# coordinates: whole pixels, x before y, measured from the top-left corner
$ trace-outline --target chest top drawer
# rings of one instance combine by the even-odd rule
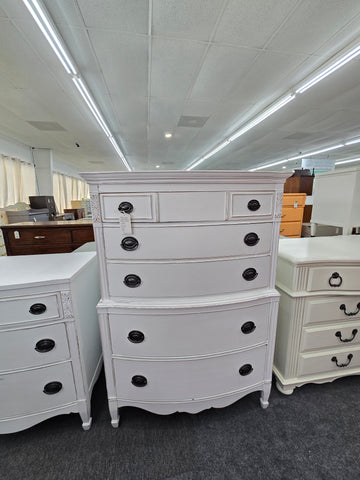
[[[14,298],[2,299],[0,301],[0,324],[4,325],[22,322],[55,319],[61,318],[62,314],[62,310],[60,306],[60,300],[57,294],[54,294],[30,296]]]

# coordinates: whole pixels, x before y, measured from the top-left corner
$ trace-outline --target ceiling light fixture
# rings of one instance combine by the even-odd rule
[[[172,133],[168,132],[165,133],[165,138],[172,138]]]
[[[156,165],[156,168],[160,168],[160,165]]]
[[[352,159],[341,161],[335,162],[335,165],[339,165],[349,163],[360,161],[360,157],[358,158]]]
[[[348,140],[345,144],[345,145],[349,146],[347,145],[352,145],[358,143],[360,143],[360,137],[359,139],[356,139],[349,141]]]
[[[100,126],[113,146],[117,154],[118,154],[127,170],[132,170],[120,148],[113,136],[102,115],[80,74],[66,47],[51,18],[41,0],[22,0],[50,45],[56,54],[67,73],[71,76],[74,83],[90,110],[97,122]]]

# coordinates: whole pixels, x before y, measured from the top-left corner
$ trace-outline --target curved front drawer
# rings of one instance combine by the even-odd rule
[[[131,360],[117,359],[113,360],[116,382],[116,389],[117,397],[121,399],[143,401],[159,401],[163,402],[174,401],[196,400],[237,391],[263,381],[266,351],[267,347],[263,346],[239,353],[219,356],[211,358],[174,361]],[[146,385],[141,387],[133,384],[131,379],[138,376],[145,378]],[[247,375],[240,375],[239,369],[245,365],[249,366]]]
[[[245,308],[208,310],[193,312],[190,308],[187,313],[173,314],[170,309],[161,314],[148,312],[129,315],[125,310],[119,314],[109,314],[112,350],[113,354],[129,357],[171,357],[204,355],[216,352],[220,353],[266,342],[268,338],[270,303],[249,306]]]
[[[360,346],[355,346],[342,349],[335,349],[319,353],[300,354],[299,361],[298,376],[307,375],[318,375],[321,373],[328,373],[330,377],[333,374],[339,374],[346,375],[347,371],[356,369],[360,370]]]
[[[65,360],[69,358],[69,348],[64,324],[57,324],[19,330],[15,330],[0,332],[0,370],[4,371],[29,367],[33,367]]]
[[[35,413],[54,408],[72,402],[76,400],[76,396],[73,376],[70,362],[21,372],[5,374],[0,374],[0,418],[13,417]],[[49,395],[43,392],[45,386],[53,382],[60,382],[62,386],[60,392]]]
[[[0,324],[4,325],[32,320],[35,321],[50,319],[56,319],[61,318],[61,310],[59,304],[59,299],[56,294],[44,295],[39,294],[33,296],[2,299],[0,301]]]
[[[313,267],[309,269],[309,273],[307,290],[310,291],[322,291],[320,290],[335,292],[344,290],[345,291],[360,291],[360,266],[325,266],[323,267]]]
[[[176,297],[223,294],[262,288],[269,286],[270,278],[270,256],[265,256],[236,260],[181,262],[137,263],[107,263],[108,281],[110,297],[118,298],[131,297],[159,297]],[[139,286],[133,288],[125,285],[129,275],[136,276]],[[252,280],[245,280],[242,275],[250,269],[257,276]]]
[[[118,227],[104,227],[105,256],[109,259],[141,260],[199,258],[213,258],[233,256],[266,254],[270,251],[273,225],[270,223],[244,225],[240,224],[207,226],[174,226],[152,225],[141,227],[134,227],[131,235],[123,235]],[[126,245],[122,244],[123,238],[133,238],[133,243],[138,246],[131,250],[126,250]]]

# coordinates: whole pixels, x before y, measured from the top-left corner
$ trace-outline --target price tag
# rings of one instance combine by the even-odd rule
[[[124,234],[132,234],[132,231],[131,218],[130,214],[124,212],[120,212],[119,220],[121,232]]]
[[[294,208],[297,208],[298,207],[298,203],[296,200],[294,203]]]

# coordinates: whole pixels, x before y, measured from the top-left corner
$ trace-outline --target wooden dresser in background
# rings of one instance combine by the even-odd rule
[[[80,219],[82,220],[70,221],[27,222],[5,225],[1,226],[3,233],[7,255],[30,255],[35,254],[66,253],[71,252],[85,243],[94,241],[94,236],[92,223],[92,219]]]
[[[283,195],[283,206],[282,211],[280,231],[280,235],[294,238],[301,237],[302,224],[306,197],[306,193],[289,193]]]

